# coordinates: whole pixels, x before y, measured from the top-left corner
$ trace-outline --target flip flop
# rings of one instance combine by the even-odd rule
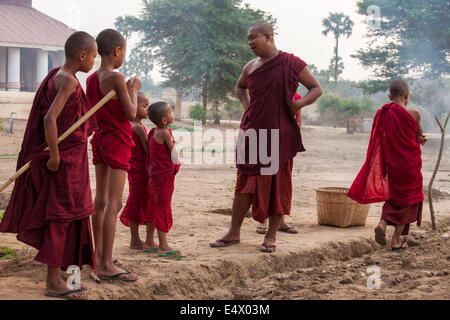
[[[404,239],[403,240],[400,247],[394,248],[392,248],[392,251],[396,252],[404,250],[408,247],[406,246],[405,248],[404,245],[407,241],[406,238]]]
[[[266,226],[262,227],[263,226],[258,226],[256,232],[259,234],[266,234],[267,232],[267,228]]]
[[[121,277],[124,275],[131,275],[132,273],[128,271],[127,272],[123,272],[116,274],[112,276],[105,276],[97,275],[99,279],[103,281],[110,280],[112,281],[119,280],[126,282],[135,282],[138,280],[136,279],[132,279],[125,277]]]
[[[165,254],[160,254],[157,256],[161,257],[176,258],[180,259],[182,258],[186,258],[186,256],[179,255],[181,252],[178,250],[173,250],[175,251],[171,251]]]
[[[221,239],[220,240],[216,240],[214,243],[210,243],[210,246],[214,248],[220,248],[227,247],[239,244],[240,242],[240,240],[238,240],[230,241]]]
[[[294,227],[290,226],[288,226],[288,227],[280,229],[278,231],[287,233],[292,234],[297,234],[298,232]]]
[[[45,292],[45,296],[55,298],[59,298],[69,300],[87,300],[88,298],[87,296],[80,298],[70,297],[70,295],[71,295],[83,292],[86,291],[83,289],[79,289],[75,290],[70,290],[66,292],[60,294],[54,293]]]
[[[156,249],[144,249],[143,252],[146,253],[157,253],[159,250],[159,248],[154,248]]]
[[[272,253],[276,251],[276,245],[268,245],[264,243],[263,242],[262,247],[260,251],[266,253]]]
[[[377,226],[375,229],[375,240],[379,245],[384,246],[387,244],[386,236],[384,231],[383,230],[380,226]]]

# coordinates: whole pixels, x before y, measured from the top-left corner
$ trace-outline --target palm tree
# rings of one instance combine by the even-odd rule
[[[337,85],[338,71],[339,65],[338,67],[339,57],[338,53],[339,43],[339,38],[342,36],[346,36],[348,39],[352,34],[352,29],[354,24],[350,17],[346,16],[342,13],[330,13],[328,18],[323,19],[322,23],[325,29],[322,33],[326,37],[331,31],[334,35],[336,40],[335,57],[334,59],[335,63],[335,86]]]

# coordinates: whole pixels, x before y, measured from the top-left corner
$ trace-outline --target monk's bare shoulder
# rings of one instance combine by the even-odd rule
[[[54,81],[56,90],[58,91],[62,90],[71,92],[72,93],[75,91],[78,85],[78,81],[77,80],[74,76],[63,70],[59,70],[55,76]]]
[[[414,119],[418,122],[420,122],[421,118],[421,114],[420,113],[417,109],[407,108],[406,109]]]
[[[146,136],[146,134],[144,128],[140,124],[133,122],[132,124],[132,128],[134,132],[140,136],[142,135]]]
[[[244,68],[244,72],[246,72],[246,75],[249,75],[261,66],[260,58],[256,58],[247,63],[247,64]]]

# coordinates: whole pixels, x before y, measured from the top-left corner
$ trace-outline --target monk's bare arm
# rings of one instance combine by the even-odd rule
[[[160,132],[160,136],[168,148],[171,154],[172,161],[177,164],[179,163],[179,156],[171,135],[169,131],[167,130],[163,130]]]
[[[135,120],[137,112],[137,99],[138,93],[142,86],[140,80],[137,78],[133,78],[126,82],[124,76],[120,73],[114,73],[113,84],[116,94],[120,101],[123,108],[124,113],[127,119],[131,121]]]
[[[306,66],[299,74],[299,81],[309,92],[301,99],[294,102],[291,106],[292,113],[295,114],[303,108],[313,103],[321,96],[323,91],[321,86],[319,82],[311,73]]]
[[[244,68],[242,73],[238,81],[236,88],[236,94],[237,96],[246,111],[249,108],[250,104],[250,98],[248,89],[247,84],[247,78],[248,74],[249,64],[244,67]]]
[[[59,169],[60,159],[58,147],[58,137],[57,120],[69,98],[77,88],[79,82],[74,77],[64,74],[59,74],[57,80],[55,79],[57,94],[49,110],[44,118],[44,127],[46,140],[49,148],[50,157],[47,163],[47,167],[50,171],[55,172]]]
[[[133,125],[133,129],[134,131],[138,136],[144,149],[147,154],[148,152],[148,139],[144,129],[143,129],[141,125]]]
[[[408,108],[407,110],[416,121],[418,125],[418,130],[417,135],[421,144],[424,145],[427,141],[428,140],[426,136],[424,136],[423,130],[421,124],[421,115],[419,111],[415,109],[410,109]]]

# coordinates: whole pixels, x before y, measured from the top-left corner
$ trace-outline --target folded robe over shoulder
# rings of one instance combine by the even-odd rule
[[[358,202],[364,204],[388,201],[395,206],[402,207],[414,205],[424,200],[423,187],[423,177],[421,172],[422,164],[420,143],[417,136],[418,124],[406,109],[396,103],[391,103],[383,106],[377,113],[375,117],[365,163],[349,191],[348,196]]]
[[[273,130],[279,130],[279,156],[278,163],[280,168],[301,152],[305,151],[302,143],[301,134],[295,119],[292,115],[290,108],[298,86],[298,76],[307,64],[299,58],[291,54],[280,51],[277,57],[266,63],[251,73],[247,78],[250,98],[250,105],[244,114],[240,127],[241,131],[238,144],[238,150],[245,150],[245,163],[238,163],[244,161],[238,161],[237,168],[246,175],[261,175],[261,168],[267,168],[272,165],[261,162],[260,151],[261,147],[267,148],[269,155],[271,148],[271,135]],[[249,144],[249,139],[243,139],[242,134],[250,131],[255,130],[257,134],[257,163],[252,163],[249,152],[252,148]],[[267,130],[267,140],[260,139],[261,130]]]
[[[59,170],[53,173],[48,170],[46,165],[49,158],[49,151],[44,151],[46,144],[43,119],[50,108],[57,93],[54,82],[54,78],[59,68],[52,70],[42,83],[35,97],[27,125],[17,165],[17,170],[31,160],[31,169],[17,179],[5,214],[0,224],[0,232],[17,233],[17,239],[41,251],[35,259],[40,262],[55,266],[63,266],[88,264],[93,265],[92,244],[90,233],[90,226],[88,217],[95,214],[90,187],[87,146],[87,139],[96,127],[95,119],[91,118],[73,133],[58,146],[61,161]],[[89,104],[80,83],[75,92],[71,95],[57,120],[58,137],[68,129],[88,111]],[[72,255],[66,251],[72,251]]]

